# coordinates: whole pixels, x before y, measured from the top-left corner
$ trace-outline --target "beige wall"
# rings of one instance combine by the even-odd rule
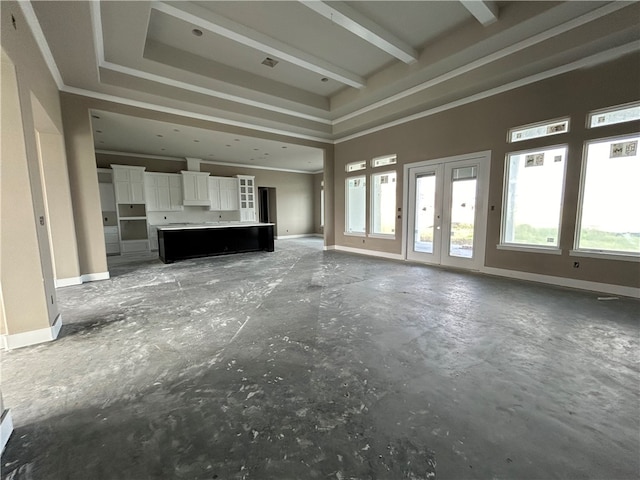
[[[3,2],[0,13],[2,20],[2,113],[1,215],[0,252],[2,296],[5,319],[2,332],[10,335],[48,329],[59,315],[55,291],[52,253],[48,220],[55,221],[46,209],[43,166],[40,162],[37,133],[39,117],[42,112],[48,117],[52,131],[62,132],[62,125],[57,87],[41,55],[19,7],[15,2]],[[12,27],[12,14],[17,28]],[[43,162],[49,162],[44,154]]]
[[[640,286],[638,263],[580,257],[580,269],[573,268],[574,257],[568,256],[573,244],[578,199],[583,141],[640,131],[639,122],[604,127],[594,130],[585,128],[586,114],[592,110],[638,100],[640,96],[640,54],[633,54],[606,64],[569,73],[437,114],[337,144],[335,148],[335,241],[337,245],[401,254],[403,239],[387,240],[344,236],[345,165],[349,162],[368,159],[388,153],[397,153],[398,187],[404,186],[403,164],[488,150],[492,150],[489,202],[496,209],[488,212],[486,266],[588,281],[633,287]],[[509,152],[557,144],[567,144],[569,148],[561,234],[562,256],[498,250],[505,155]],[[510,144],[506,142],[508,128],[570,115],[571,119],[571,132],[565,135]],[[398,188],[397,205],[401,206],[404,192]],[[401,232],[402,222],[397,220],[396,231]]]

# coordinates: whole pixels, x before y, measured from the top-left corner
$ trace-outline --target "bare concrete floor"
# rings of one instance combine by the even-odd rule
[[[3,353],[3,393],[17,426],[1,460],[5,479],[476,479],[635,479],[640,477],[639,302],[632,300],[598,301],[595,294],[321,250],[320,239],[278,240],[275,252],[200,259],[165,265],[154,259],[112,266],[112,279],[58,290],[64,325],[57,342]]]

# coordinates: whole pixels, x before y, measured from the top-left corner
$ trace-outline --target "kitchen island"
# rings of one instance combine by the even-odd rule
[[[274,252],[274,223],[226,223],[204,224],[163,225],[156,227],[158,231],[158,239],[159,257],[165,263],[171,263],[178,260],[200,257],[257,251]]]

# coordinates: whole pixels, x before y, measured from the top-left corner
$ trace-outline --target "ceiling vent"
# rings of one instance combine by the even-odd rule
[[[269,57],[266,57],[261,63],[271,68],[275,67],[279,62],[276,60]]]

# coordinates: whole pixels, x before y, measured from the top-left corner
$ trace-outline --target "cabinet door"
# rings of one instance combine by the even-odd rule
[[[114,184],[116,203],[132,203],[131,190],[129,181],[115,181]]]
[[[196,176],[196,199],[200,201],[208,201],[209,197],[209,193],[208,176]]]
[[[182,181],[183,179],[183,197],[185,202],[190,201],[197,201],[197,196],[196,177],[193,175],[183,174]]]
[[[158,205],[158,209],[161,211],[170,211],[171,209],[170,195],[169,184],[169,178],[167,174],[160,174],[155,176],[155,183],[157,191],[158,199],[157,201]]]
[[[221,179],[216,177],[209,177],[209,187],[210,211],[218,211],[223,210],[221,202]]]
[[[145,203],[144,184],[141,180],[140,182],[136,181],[130,183],[131,195],[131,203]]]
[[[155,211],[159,211],[158,198],[158,193],[156,184],[154,176],[151,174],[145,174],[145,198],[146,208],[147,212]]]
[[[170,210],[175,211],[183,210],[183,194],[182,181],[180,175],[169,175],[169,186],[170,206]]]
[[[222,210],[233,211],[239,209],[239,205],[238,180],[234,178],[222,178],[220,182],[221,206]]]

